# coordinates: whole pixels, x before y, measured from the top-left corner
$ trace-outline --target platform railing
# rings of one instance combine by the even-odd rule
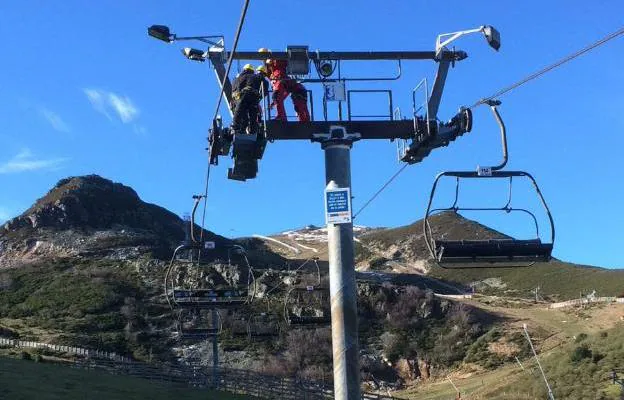
[[[352,90],[347,90],[347,119],[350,121],[354,119],[358,119],[362,118],[369,119],[384,119],[393,120],[393,102],[392,91],[388,89],[356,89]],[[370,114],[354,115],[352,111],[352,100],[353,94],[357,94],[362,94],[385,93],[388,97],[388,114]]]

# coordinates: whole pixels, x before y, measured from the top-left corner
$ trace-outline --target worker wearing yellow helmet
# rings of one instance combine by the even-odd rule
[[[237,76],[232,85],[232,97],[234,101],[232,105],[233,115],[232,129],[235,134],[243,134],[248,131],[251,134],[258,134],[258,123],[259,103],[261,99],[261,93],[268,93],[268,85],[263,74],[260,73],[256,74],[254,66],[250,64],[245,64],[240,74]]]
[[[261,74],[265,77],[267,77],[269,76],[268,71],[265,65],[261,65],[256,68],[256,72],[260,73]]]
[[[264,60],[264,64],[267,68],[267,76],[269,76],[271,72],[270,70],[270,66],[272,62],[273,61],[269,58],[267,58]],[[271,51],[270,49],[266,48],[259,48],[258,51],[260,53],[267,53],[267,56],[270,55]]]

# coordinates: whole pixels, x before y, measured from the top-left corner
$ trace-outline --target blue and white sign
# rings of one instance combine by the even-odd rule
[[[324,88],[325,101],[346,101],[346,91],[344,82],[327,82],[323,84]]]
[[[327,224],[335,224],[352,223],[352,216],[351,199],[350,188],[327,188],[325,191],[325,199],[326,221]]]

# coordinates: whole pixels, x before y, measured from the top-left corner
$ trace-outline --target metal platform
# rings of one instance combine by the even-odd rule
[[[268,120],[265,123],[268,140],[313,140],[315,135],[331,133],[331,128],[335,126],[340,126],[345,128],[347,133],[360,135],[362,139],[379,139],[392,140],[397,138],[408,139],[414,138],[415,134],[414,120],[398,120],[350,121],[313,121],[307,122]]]

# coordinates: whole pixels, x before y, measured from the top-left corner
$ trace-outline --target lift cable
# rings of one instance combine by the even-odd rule
[[[410,165],[406,163],[387,181],[382,186],[354,215],[353,218],[354,219],[373,201],[382,191],[386,189],[389,185],[402,171],[406,169],[406,167]]]
[[[484,104],[490,100],[498,98],[520,86],[543,75],[548,72],[586,53],[623,34],[624,34],[624,27],[623,27],[586,47],[569,55],[558,61],[544,68],[509,86],[498,91],[492,95],[481,99],[468,108],[473,109],[478,106]],[[410,164],[405,164],[356,212],[353,217],[355,219],[380,193],[387,188],[392,181]]]
[[[232,50],[230,53],[225,74],[226,78],[228,76],[232,66],[233,56],[236,51],[241,32],[244,24],[250,0],[245,0],[236,32]],[[207,200],[210,170],[211,163],[209,161],[208,163],[205,184],[204,199],[200,238],[200,243],[203,242],[205,220],[207,205]],[[225,85],[222,84],[217,104],[213,118],[213,122],[217,118],[224,93]],[[210,144],[208,153],[209,157],[212,151],[212,144]]]
[[[554,69],[586,53],[623,34],[624,34],[624,27],[610,34],[586,47],[571,54],[544,68],[507,87],[500,90],[490,96],[481,99],[469,107],[473,109],[478,106],[486,103],[487,101],[499,98],[505,94],[526,83],[537,78]]]

